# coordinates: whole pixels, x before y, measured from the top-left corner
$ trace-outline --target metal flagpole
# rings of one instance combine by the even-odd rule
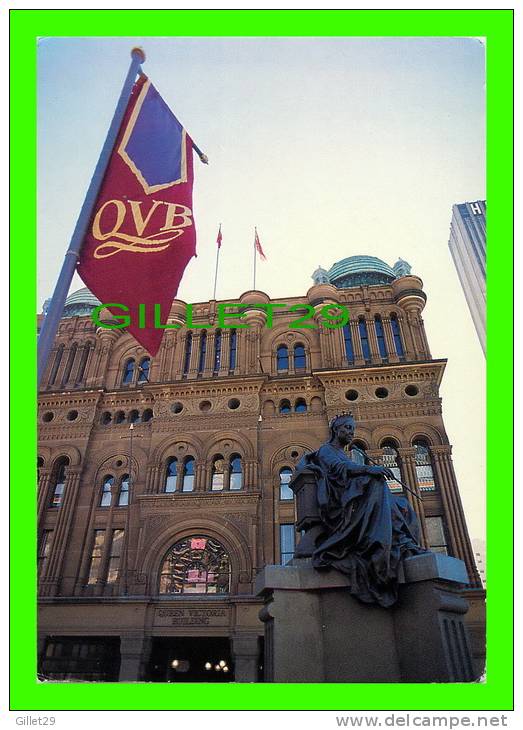
[[[127,106],[130,95],[137,75],[141,70],[141,65],[145,60],[145,54],[141,48],[133,48],[131,52],[132,60],[114,114],[109,130],[93,175],[68,248],[64,260],[47,313],[44,319],[38,342],[38,383],[43,376],[63,311],[65,302],[78,260],[81,247],[103,179]]]
[[[257,289],[256,288],[256,239],[257,231],[255,226],[255,234],[253,246],[253,254],[254,258],[253,265],[253,290]]]
[[[221,245],[220,245],[218,246],[217,247],[216,262],[215,273],[214,286],[213,295],[213,300],[216,300],[217,278],[218,273],[219,257]],[[221,222],[220,224],[219,230],[219,234],[220,236],[221,228]]]

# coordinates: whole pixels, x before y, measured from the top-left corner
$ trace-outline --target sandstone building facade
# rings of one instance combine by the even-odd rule
[[[330,417],[351,410],[357,420],[357,445],[391,468],[421,496],[421,502],[407,494],[420,518],[425,545],[463,559],[469,573],[470,624],[478,657],[482,653],[483,596],[465,521],[443,419],[439,389],[446,361],[432,358],[421,314],[426,300],[421,281],[401,259],[393,268],[373,257],[353,256],[313,275],[314,284],[303,297],[272,300],[287,306],[270,309],[271,299],[262,291],[247,291],[230,305],[245,305],[243,319],[227,319],[228,327],[217,327],[217,301],[194,304],[193,315],[194,328],[185,327],[186,304],[175,299],[168,322],[180,327],[166,330],[161,349],[153,360],[126,331],[95,326],[90,314],[98,302],[86,289],[69,296],[39,396],[38,508],[39,540],[39,671],[42,677],[70,680],[123,681],[263,681],[263,625],[257,616],[263,604],[253,593],[254,578],[265,564],[284,563],[292,557],[295,542],[294,505],[288,481],[303,452],[317,448],[327,437]],[[344,326],[333,329],[321,310],[329,304],[347,307],[351,317]],[[305,329],[290,326],[297,316],[311,314]],[[111,322],[110,314],[102,310],[101,320]]]

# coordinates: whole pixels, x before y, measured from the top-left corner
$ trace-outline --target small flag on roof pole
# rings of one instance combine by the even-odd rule
[[[189,135],[143,72],[134,84],[124,117],[96,201],[80,254],[78,273],[89,288],[104,303],[119,303],[129,309],[107,307],[114,315],[125,314],[131,319],[127,329],[153,357],[159,349],[171,307],[187,264],[196,253],[196,237],[192,206],[193,166],[193,143]]]
[[[214,286],[213,295],[213,299],[216,300],[216,295],[217,281],[219,261],[219,255],[222,241],[221,224],[220,224],[216,242],[217,244],[216,260],[215,273]]]
[[[257,231],[256,226],[255,228],[255,246],[256,250],[259,254],[261,259],[265,261],[266,257],[262,248]]]
[[[256,290],[256,264],[257,252],[260,256],[261,260],[266,260],[266,257],[262,248],[257,231],[257,229],[255,226],[254,248],[253,253],[253,289]]]

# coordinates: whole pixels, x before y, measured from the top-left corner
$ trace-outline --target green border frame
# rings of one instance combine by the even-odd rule
[[[501,473],[494,459],[488,459],[487,529],[489,582],[487,681],[483,684],[285,684],[220,684],[220,692],[201,697],[201,685],[186,683],[180,696],[164,684],[58,684],[36,683],[36,657],[35,474],[32,468],[24,469],[28,487],[23,489],[18,469],[11,493],[11,709],[16,710],[388,710],[509,710],[513,708],[513,542],[512,500],[508,499],[507,473],[512,444],[512,310],[506,305],[512,301],[513,235],[513,78],[513,10],[10,10],[11,50],[11,302],[11,463],[36,464],[35,391],[28,385],[36,382],[36,351],[32,325],[36,310],[36,254],[36,109],[36,36],[165,36],[165,28],[181,28],[184,36],[470,36],[487,38],[487,98],[488,120],[487,147],[489,235],[488,283],[488,456],[494,455],[498,443],[503,443],[505,469]],[[500,380],[506,385],[503,398],[495,386]],[[496,496],[503,489],[503,500]]]

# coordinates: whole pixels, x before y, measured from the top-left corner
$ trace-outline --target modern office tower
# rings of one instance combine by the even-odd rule
[[[175,299],[168,320],[180,328],[166,330],[159,353],[153,358],[124,330],[97,328],[89,314],[99,303],[86,288],[69,296],[39,395],[39,560],[39,668],[42,678],[101,681],[263,681],[263,624],[258,617],[264,602],[253,593],[256,574],[267,564],[283,564],[292,558],[296,539],[294,498],[288,484],[302,453],[315,449],[328,438],[328,422],[334,415],[351,410],[357,420],[357,446],[393,470],[421,499],[406,495],[419,516],[425,546],[464,559],[471,583],[464,591],[471,606],[467,618],[477,658],[484,653],[484,596],[468,534],[444,423],[439,389],[447,361],[432,358],[421,314],[427,298],[421,281],[402,260],[393,267],[372,256],[352,256],[314,273],[314,284],[300,297],[273,299],[287,308],[274,308],[272,327],[268,325],[269,312],[256,307],[272,301],[264,291],[246,291],[234,302],[247,305],[243,328],[218,328],[216,300],[194,304],[194,323],[210,327],[186,329],[186,303]],[[350,319],[343,327],[330,329],[320,311],[331,303],[349,308]],[[290,323],[305,312],[299,305],[315,308],[308,328],[296,329]],[[402,491],[397,482],[389,482],[391,490]]]
[[[486,201],[481,201],[454,204],[450,232],[449,247],[483,351],[486,352]]]

